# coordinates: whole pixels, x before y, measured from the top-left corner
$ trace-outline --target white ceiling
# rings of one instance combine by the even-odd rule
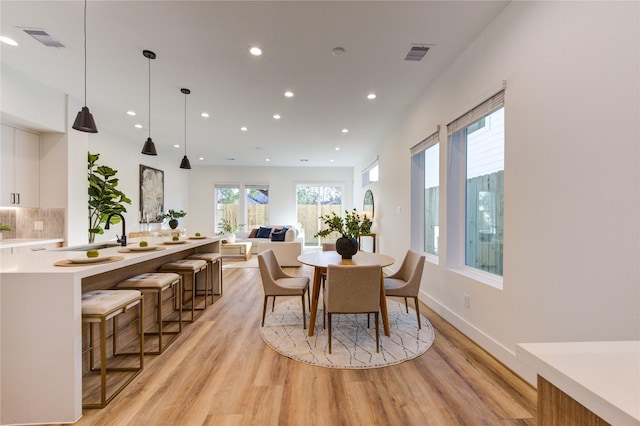
[[[352,166],[359,161],[364,147],[378,146],[399,123],[404,114],[440,73],[464,50],[506,5],[507,1],[333,1],[90,1],[87,7],[87,103],[99,127],[141,148],[148,135],[149,63],[142,53],[144,49],[155,51],[158,59],[151,61],[151,135],[160,156],[173,157],[178,165],[184,151],[185,119],[183,87],[191,89],[187,99],[187,147],[191,165]],[[1,0],[1,33],[19,42],[17,48],[1,44],[1,62],[82,102],[83,96],[83,1],[13,1]],[[18,27],[41,28],[67,47],[59,48],[45,47]],[[412,44],[433,45],[422,62],[403,61]],[[265,53],[260,57],[249,56],[248,47],[258,44]],[[344,47],[344,56],[332,56],[332,48]],[[296,97],[287,100],[282,94],[291,89]],[[369,92],[378,94],[374,102],[366,99]],[[207,110],[212,116],[205,120],[199,114]],[[137,112],[136,118],[126,115],[128,109]],[[282,114],[279,122],[272,118],[274,113]],[[248,126],[248,132],[240,132],[240,126]],[[144,125],[143,129],[134,128],[135,122]]]

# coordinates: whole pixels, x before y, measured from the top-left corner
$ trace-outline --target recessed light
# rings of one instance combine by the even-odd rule
[[[335,56],[341,56],[345,53],[345,49],[341,47],[337,47],[332,50],[332,54]]]
[[[290,98],[294,97],[294,93],[291,91],[286,91],[285,93],[284,91],[284,96],[288,98]]]
[[[282,117],[278,114],[274,114],[273,117],[273,118],[277,120],[281,118]]]
[[[265,160],[266,162],[270,162],[271,161],[270,158],[266,158]]]
[[[242,131],[245,132],[249,129],[247,127],[243,126],[239,129]]]
[[[332,159],[328,160],[332,163],[335,161]]]
[[[227,161],[235,161],[235,158],[231,157],[226,158]]]
[[[376,97],[377,97],[375,93],[371,93],[367,95],[367,99],[372,100],[376,99]]]
[[[346,128],[343,128],[341,131],[342,134],[346,134],[350,131]]]
[[[136,116],[136,112],[134,111],[127,111],[127,115],[132,116]]]
[[[262,49],[256,46],[254,46],[249,49],[250,54],[254,56],[261,56],[262,54]]]
[[[210,116],[210,114],[206,112],[202,112],[201,115],[204,118],[209,118]]]
[[[176,148],[180,148],[180,145],[176,144],[172,145]]]
[[[8,37],[4,36],[0,36],[0,42],[4,43],[11,46],[17,46],[18,44],[16,41]]]
[[[135,124],[134,127],[140,129],[141,129],[144,127],[140,124]]]
[[[199,160],[202,161],[204,160],[204,157],[199,157]]]
[[[300,159],[301,162],[307,162],[310,160],[306,159],[302,158],[304,159]]]
[[[335,151],[340,151],[340,147],[335,147]]]

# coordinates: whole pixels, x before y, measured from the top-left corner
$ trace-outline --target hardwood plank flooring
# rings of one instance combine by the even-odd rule
[[[424,305],[420,309],[434,326],[436,337],[434,344],[424,355],[396,366],[367,370],[336,370],[306,365],[279,355],[263,342],[259,333],[263,294],[258,268],[224,269],[225,293],[194,323],[186,325],[181,336],[162,354],[145,357],[145,370],[106,408],[85,410],[79,425],[393,425],[536,425],[536,391]],[[312,277],[312,268],[286,268],[289,273]]]

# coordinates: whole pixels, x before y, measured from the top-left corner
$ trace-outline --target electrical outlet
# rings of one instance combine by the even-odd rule
[[[34,230],[39,230],[39,231],[43,230],[43,221],[35,221],[34,224]]]
[[[467,308],[471,307],[470,306],[470,297],[469,295],[465,293],[464,296],[464,306]]]

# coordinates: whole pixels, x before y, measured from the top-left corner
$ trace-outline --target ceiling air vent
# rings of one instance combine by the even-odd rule
[[[43,44],[48,47],[55,47],[59,48],[61,47],[65,47],[63,44],[56,40],[46,32],[40,29],[24,29],[25,32]]]
[[[421,45],[413,45],[407,54],[405,58],[406,61],[421,61],[429,50],[431,46]]]

